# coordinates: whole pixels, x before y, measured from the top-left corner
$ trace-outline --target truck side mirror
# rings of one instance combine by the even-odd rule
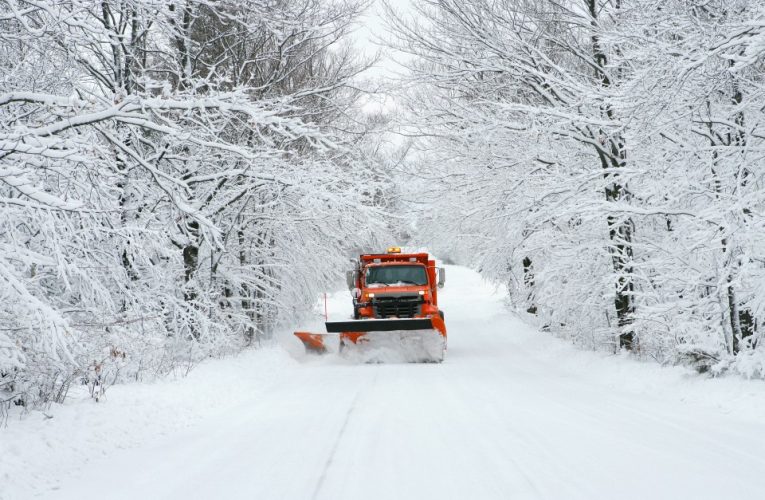
[[[438,288],[443,288],[445,284],[445,268],[441,267],[443,268],[438,268]]]
[[[357,271],[347,271],[346,274],[346,279],[349,290],[351,290],[356,287],[357,275]]]

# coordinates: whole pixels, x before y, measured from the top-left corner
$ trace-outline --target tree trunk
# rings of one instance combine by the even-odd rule
[[[535,301],[535,295],[534,290],[535,284],[535,280],[532,262],[530,258],[527,256],[522,260],[523,267],[524,283],[528,290],[527,301],[528,305],[526,311],[530,314],[537,314],[537,307]]]
[[[252,292],[247,282],[241,283],[241,303],[242,309],[247,317],[249,323],[245,329],[245,339],[248,344],[252,343],[255,337],[257,325],[252,300]],[[240,267],[244,268],[247,263],[245,247],[245,236],[244,229],[240,227],[237,233],[239,245],[239,261]]]
[[[193,219],[188,225],[189,239],[182,251],[184,266],[184,275],[186,287],[184,294],[185,301],[191,303],[196,299],[197,295],[190,283],[194,276],[198,267],[199,250],[198,239],[199,223]]]
[[[610,242],[609,249],[612,260],[612,266],[616,276],[614,304],[618,321],[619,347],[633,350],[635,339],[634,331],[631,327],[635,310],[634,297],[634,285],[632,274],[634,223],[631,218],[621,219],[609,214],[607,221]],[[596,148],[602,167],[606,172],[603,177],[610,183],[605,189],[606,201],[611,202],[627,201],[629,197],[628,190],[616,171],[626,166],[626,146],[622,135],[609,136],[602,129],[594,139],[603,146]],[[598,20],[599,6],[597,0],[586,0],[592,29],[591,41],[593,57],[596,68],[594,73],[604,88],[610,87],[612,83],[606,71],[607,57],[601,46],[598,30]],[[614,112],[610,104],[604,104],[603,112],[610,120],[614,120]]]

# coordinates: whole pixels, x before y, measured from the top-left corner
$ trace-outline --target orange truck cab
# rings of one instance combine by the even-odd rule
[[[360,256],[355,270],[348,272],[347,281],[353,295],[354,319],[387,319],[420,318],[438,315],[443,319],[443,314],[438,307],[438,288],[443,286],[445,277],[444,270],[436,268],[434,260],[430,260],[428,253],[402,254],[399,247],[390,247],[387,254],[365,254]]]

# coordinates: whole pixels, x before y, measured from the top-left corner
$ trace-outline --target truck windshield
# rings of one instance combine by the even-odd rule
[[[428,285],[428,280],[426,270],[424,266],[412,265],[392,265],[386,266],[369,267],[366,272],[366,285]]]

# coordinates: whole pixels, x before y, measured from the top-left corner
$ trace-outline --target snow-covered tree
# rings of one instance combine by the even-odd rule
[[[371,193],[390,187],[375,173],[385,165],[362,146],[374,140],[358,112],[358,93],[350,82],[368,63],[357,58],[345,39],[363,5],[357,2],[180,0],[176,2],[71,0],[67,1],[4,0],[0,2],[0,350],[0,391],[21,405],[62,399],[71,383],[89,383],[93,388],[121,379],[163,372],[204,357],[233,351],[269,335],[274,326],[310,309],[316,292],[343,269],[344,249],[371,244],[385,233],[387,215]]]
[[[408,21],[389,9],[394,47],[410,55],[410,89],[405,97],[421,151],[411,165],[427,176],[432,200],[418,226],[441,253],[472,261],[488,277],[509,284],[516,308],[535,314],[542,326],[593,346],[622,347],[664,360],[691,359],[702,367],[725,368],[730,360],[749,374],[764,374],[763,353],[757,350],[762,313],[762,188],[760,184],[762,101],[761,7],[747,2],[693,2],[586,0],[555,2],[531,0],[493,1],[416,0],[419,18]]]

